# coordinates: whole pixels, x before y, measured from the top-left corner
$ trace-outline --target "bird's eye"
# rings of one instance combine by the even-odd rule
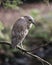
[[[31,21],[31,19],[28,20]]]

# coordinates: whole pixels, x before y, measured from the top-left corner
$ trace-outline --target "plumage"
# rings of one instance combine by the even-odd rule
[[[28,16],[24,16],[24,17],[19,18],[15,23],[13,26],[12,30],[11,34],[12,32],[11,36],[12,34],[12,39],[11,37],[12,41],[12,47],[15,48],[18,44],[22,44],[23,41],[28,33],[28,32],[32,25],[32,22],[31,21],[35,22],[34,21],[32,18],[33,17]]]

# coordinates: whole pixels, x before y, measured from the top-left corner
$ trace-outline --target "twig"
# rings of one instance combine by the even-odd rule
[[[26,51],[28,52],[31,52],[38,49],[42,47],[46,47],[49,43],[49,42],[43,45],[40,45],[40,46],[34,49],[30,50]]]

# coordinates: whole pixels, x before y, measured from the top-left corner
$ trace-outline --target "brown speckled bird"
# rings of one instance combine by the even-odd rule
[[[12,46],[14,49],[17,45],[21,44],[22,47],[22,43],[28,33],[29,30],[32,26],[33,23],[35,26],[34,19],[30,16],[24,16],[20,18],[15,22],[15,24],[13,26],[12,30],[11,34],[12,32],[11,36],[12,34],[12,39],[11,44],[12,42]]]

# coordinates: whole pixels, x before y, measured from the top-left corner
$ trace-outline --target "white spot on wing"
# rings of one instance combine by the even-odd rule
[[[26,19],[23,17],[21,17],[21,19]]]

